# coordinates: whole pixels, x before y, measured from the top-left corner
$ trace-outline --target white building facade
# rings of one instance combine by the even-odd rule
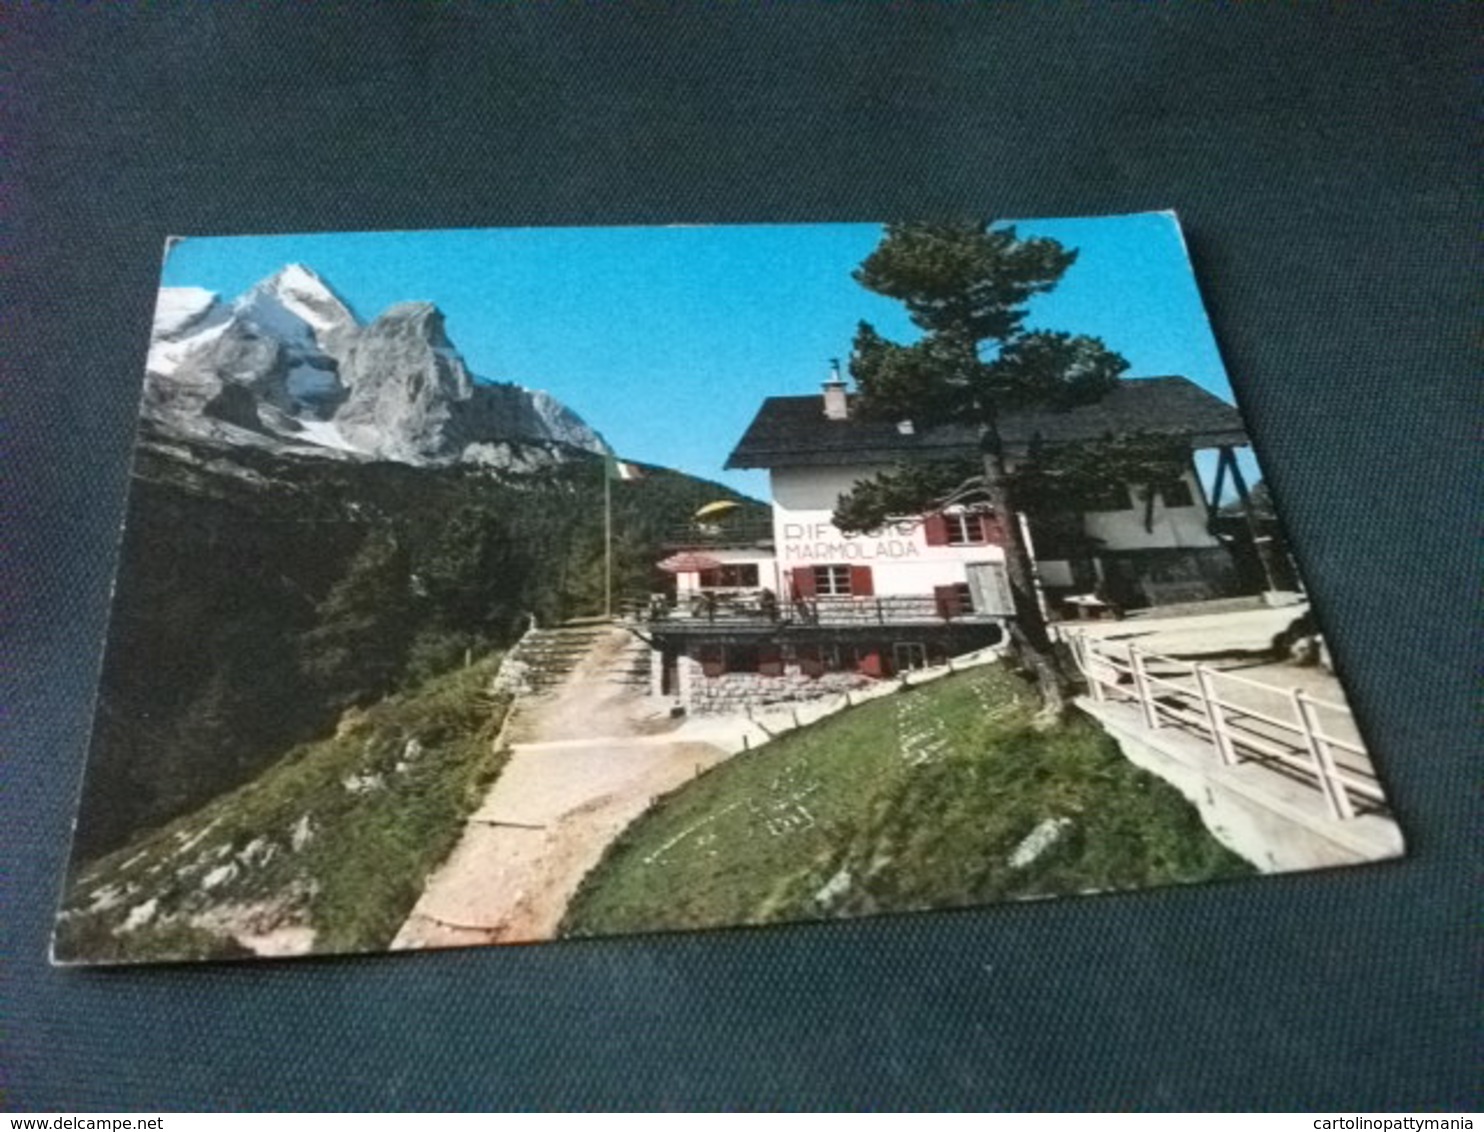
[[[689,710],[729,710],[775,699],[797,699],[929,664],[1001,640],[1013,611],[1005,569],[1005,523],[1017,522],[1030,544],[1046,609],[1053,617],[1079,609],[1074,599],[1096,593],[1107,607],[1214,596],[1231,584],[1232,567],[1193,465],[1163,485],[1110,484],[1093,506],[1054,516],[1001,516],[982,506],[963,506],[887,523],[878,531],[846,535],[832,521],[839,499],[863,480],[906,461],[960,458],[975,451],[977,438],[965,430],[918,431],[907,423],[855,419],[842,382],[832,380],[822,396],[769,398],[728,460],[728,466],[769,470],[772,520],[744,531],[725,522],[696,526],[693,539],[674,547],[675,604],[654,610],[648,629],[654,652],[654,692],[677,696]],[[1103,406],[1001,423],[1012,450],[1049,431],[1064,442],[1149,430],[1182,437],[1194,447],[1246,443],[1235,409],[1180,377],[1126,382]]]

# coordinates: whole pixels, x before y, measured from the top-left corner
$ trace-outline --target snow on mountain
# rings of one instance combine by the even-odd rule
[[[300,264],[290,264],[275,275],[270,282],[273,295],[284,308],[300,318],[317,332],[330,331],[355,320],[349,309],[313,271]]]
[[[195,287],[163,287],[159,289],[153,327],[154,336],[160,338],[177,337],[218,303],[218,296],[215,292]]]
[[[311,270],[299,264],[290,264],[252,288],[233,303],[235,317],[255,327],[259,332],[305,349],[318,349],[333,355],[338,354],[359,325],[348,306]]]
[[[301,420],[299,423],[302,439],[324,447],[350,453],[359,453],[358,449],[347,440],[333,421]]]
[[[185,358],[205,347],[221,333],[231,318],[230,310],[223,306],[215,293],[201,288],[187,287],[162,287],[158,295],[147,367],[150,373],[173,374]]]
[[[142,411],[163,432],[222,444],[292,450],[302,454],[394,460],[417,465],[467,462],[511,467],[528,462],[514,451],[520,444],[561,445],[606,454],[607,443],[572,411],[547,394],[514,385],[479,382],[445,333],[442,313],[430,303],[398,303],[365,327],[322,278],[304,265],[291,263],[226,305],[211,291],[189,287],[162,288],[158,299]]]

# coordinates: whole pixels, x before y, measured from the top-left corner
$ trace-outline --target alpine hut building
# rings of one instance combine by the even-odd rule
[[[1108,483],[1105,495],[1075,513],[1004,516],[973,504],[888,523],[879,531],[846,535],[831,522],[839,497],[860,481],[903,462],[960,459],[978,452],[972,427],[919,428],[853,414],[853,397],[835,369],[819,395],[767,398],[727,461],[727,468],[769,471],[772,521],[732,520],[724,513],[700,517],[670,544],[661,567],[674,577],[674,595],[652,599],[642,632],[651,645],[651,690],[691,712],[718,712],[833,694],[1000,642],[1012,612],[1003,548],[1006,522],[1019,522],[1028,539],[1048,615],[1076,615],[1079,600],[1126,608],[1219,597],[1253,588],[1214,521],[1220,499],[1207,499],[1192,458],[1200,448],[1220,451],[1217,494],[1228,473],[1244,501],[1247,493],[1232,450],[1249,442],[1235,408],[1183,377],[1130,378],[1097,403],[1062,411],[1023,412],[1004,417],[999,428],[1011,462],[1034,442],[1061,445],[1136,434],[1159,434],[1185,442],[1192,456],[1179,478],[1157,486]]]

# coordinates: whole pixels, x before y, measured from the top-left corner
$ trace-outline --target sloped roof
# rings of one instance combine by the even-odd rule
[[[932,460],[971,455],[977,451],[977,434],[970,425],[904,431],[896,422],[850,416],[841,421],[825,418],[821,395],[768,397],[728,459],[726,468],[758,468],[878,463],[917,459]],[[1073,443],[1142,432],[1184,437],[1196,448],[1248,444],[1239,411],[1182,376],[1129,379],[1098,402],[1063,411],[1043,411],[1008,413],[1001,421],[1000,434],[1009,450],[1024,449],[1037,435],[1047,444]]]

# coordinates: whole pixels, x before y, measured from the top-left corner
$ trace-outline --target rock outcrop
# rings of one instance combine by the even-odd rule
[[[348,352],[341,376],[348,393],[334,422],[352,447],[379,457],[409,463],[443,462],[457,458],[461,450],[455,422],[460,406],[474,397],[474,380],[445,334],[442,314],[430,303],[404,303],[390,308],[362,331]]]

